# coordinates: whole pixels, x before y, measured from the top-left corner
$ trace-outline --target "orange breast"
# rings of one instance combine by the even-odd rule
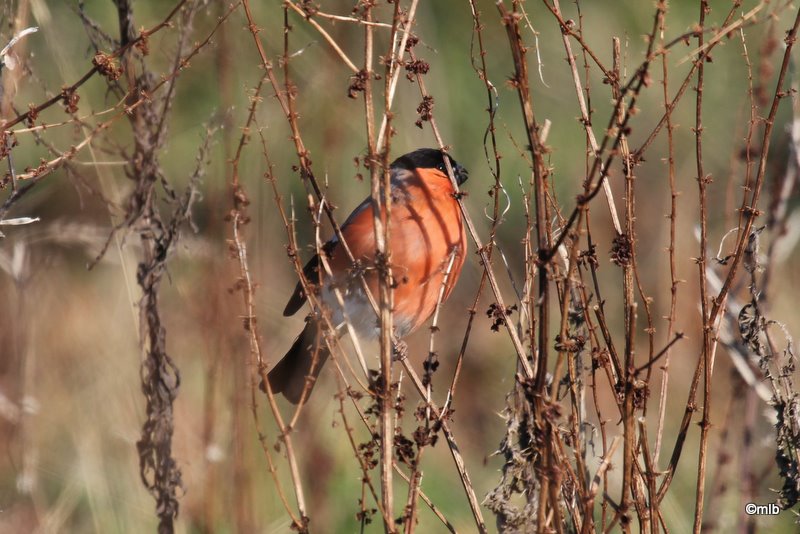
[[[451,256],[455,255],[445,289],[444,298],[448,297],[458,278],[465,259],[466,245],[465,231],[457,203],[453,197],[454,190],[447,176],[436,170],[419,170],[393,186],[393,201],[390,218],[390,243],[392,272],[397,285],[394,291],[394,309],[396,329],[401,337],[417,328],[433,314]],[[342,231],[346,241],[356,259],[360,260],[373,296],[378,297],[378,277],[374,268],[375,246],[373,211],[371,206],[355,216]],[[337,274],[352,271],[344,251],[337,247],[331,258],[332,268]],[[340,274],[337,283],[344,282]]]

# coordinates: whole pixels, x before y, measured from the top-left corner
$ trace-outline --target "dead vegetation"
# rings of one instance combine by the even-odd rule
[[[66,475],[49,491],[38,485],[49,454],[38,411],[74,401],[67,393],[99,360],[55,362],[63,336],[41,332],[42,305],[53,290],[81,304],[80,314],[55,328],[86,330],[90,345],[112,358],[97,324],[108,325],[91,307],[104,300],[80,294],[93,284],[120,290],[133,317],[113,320],[130,338],[113,357],[139,366],[137,409],[117,410],[115,420],[141,425],[136,438],[124,424],[125,444],[138,458],[141,483],[155,501],[155,524],[139,519],[131,529],[263,532],[288,528],[301,532],[365,531],[644,532],[793,529],[800,492],[800,412],[792,331],[799,326],[790,287],[796,287],[800,131],[795,47],[800,11],[785,1],[696,2],[692,10],[663,1],[633,10],[632,21],[581,2],[468,1],[434,6],[414,0],[386,2],[218,2],[187,0],[142,7],[128,0],[114,0],[111,12],[71,2],[68,11],[89,50],[65,64],[46,0],[18,0],[4,5],[1,157],[9,168],[2,179],[0,261],[7,304],[1,337],[9,355],[0,368],[0,418],[9,459],[0,469],[13,482],[0,488],[0,531],[126,528],[130,516],[97,511],[113,492],[97,495]],[[373,203],[391,208],[388,162],[418,146],[421,138],[470,165],[472,180],[456,195],[474,252],[453,304],[438,306],[429,332],[407,347],[393,335],[392,297],[398,266],[392,264],[391,229],[375,218],[381,289],[370,298],[382,333],[377,347],[348,335],[340,338],[302,265],[339,227],[361,181],[368,182]],[[321,378],[330,386],[293,410],[259,385],[292,336],[277,314],[299,278],[335,363]],[[87,414],[63,409],[57,418],[80,445],[82,463],[100,461],[104,433],[85,430]],[[93,221],[81,226],[75,213],[59,214],[58,181],[74,190]],[[65,274],[75,250],[91,270],[78,285]],[[776,502],[782,511],[776,518],[749,515],[744,505]],[[79,406],[116,406],[111,386]],[[39,384],[44,370],[59,369],[55,383],[52,395]],[[29,53],[32,39],[45,39],[52,56]],[[194,93],[216,92],[200,116]],[[188,144],[180,132],[188,123],[200,134]],[[472,86],[469,100],[457,94],[463,79]],[[99,381],[115,385],[114,372],[98,373]],[[336,487],[337,470],[351,480]],[[357,177],[345,185],[342,168]]]

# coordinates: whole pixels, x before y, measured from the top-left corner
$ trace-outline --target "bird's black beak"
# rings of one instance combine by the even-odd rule
[[[469,176],[468,172],[465,168],[458,164],[457,163],[453,169],[456,180],[459,186],[463,185],[467,180]]]

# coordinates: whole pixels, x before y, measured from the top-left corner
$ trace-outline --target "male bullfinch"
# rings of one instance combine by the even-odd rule
[[[415,330],[433,314],[452,255],[454,255],[444,290],[444,299],[449,296],[458,279],[464,262],[467,245],[465,230],[453,186],[448,176],[442,151],[424,147],[396,159],[390,166],[392,203],[390,211],[390,243],[392,275],[395,281],[393,319],[396,337],[402,338]],[[322,280],[319,297],[330,312],[331,322],[341,333],[345,317],[333,291],[337,287],[341,292],[349,321],[361,339],[376,339],[380,332],[379,320],[365,293],[358,273],[362,273],[373,296],[377,299],[380,275],[375,267],[376,247],[372,200],[367,197],[350,215],[341,228],[341,232],[357,263],[357,267],[350,262],[336,236],[322,247],[331,268],[332,276],[327,276],[321,266],[319,256],[313,257],[304,268],[304,275],[313,285]],[[306,389],[306,399],[330,353],[317,320],[309,319],[304,329],[281,361],[269,372],[268,379],[273,392],[282,394],[291,402],[297,405]],[[284,311],[284,316],[291,316],[300,309],[307,298],[299,282]],[[447,155],[459,186],[467,180],[468,172]]]

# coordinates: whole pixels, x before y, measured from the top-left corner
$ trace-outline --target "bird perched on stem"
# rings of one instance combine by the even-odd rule
[[[393,322],[395,336],[402,338],[421,326],[433,313],[444,283],[444,300],[449,296],[458,279],[464,262],[467,242],[455,190],[447,172],[444,157],[448,158],[459,186],[467,180],[468,172],[449,156],[436,149],[422,148],[398,158],[390,165],[392,202],[389,215],[390,239],[388,245],[394,290]],[[381,333],[379,320],[365,293],[361,275],[377,300],[380,274],[376,264],[376,245],[372,198],[367,198],[350,214],[340,230],[356,262],[351,262],[336,236],[321,248],[329,263],[332,275],[326,275],[318,256],[314,256],[304,268],[304,275],[311,284],[318,284],[320,301],[330,312],[331,323],[339,334],[343,333],[345,315],[336,298],[334,290],[338,288],[343,297],[346,316],[360,338],[373,339]],[[295,405],[308,396],[329,354],[320,319],[310,316],[303,330],[284,357],[267,375],[272,393],[281,393]],[[284,311],[284,316],[294,315],[308,299],[299,282]]]

